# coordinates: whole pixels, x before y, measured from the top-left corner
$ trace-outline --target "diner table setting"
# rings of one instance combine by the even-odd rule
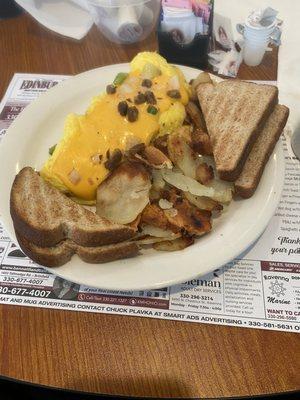
[[[300,101],[300,3],[290,0],[34,0],[4,0],[0,6],[0,206],[0,399],[178,398],[183,399],[299,398],[300,388]]]

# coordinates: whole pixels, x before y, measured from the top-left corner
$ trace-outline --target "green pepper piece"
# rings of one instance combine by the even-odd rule
[[[153,115],[156,115],[157,114],[158,110],[155,106],[151,105],[149,105],[147,109],[147,112]]]
[[[54,145],[51,147],[50,146],[48,153],[49,151],[49,155],[52,155],[54,152],[57,145],[56,144]]]
[[[118,86],[122,84],[124,82],[128,75],[128,73],[121,72],[117,74],[113,82],[113,85]]]

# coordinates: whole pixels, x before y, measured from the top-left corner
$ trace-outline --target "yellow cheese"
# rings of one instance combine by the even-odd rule
[[[136,70],[131,72],[124,82],[119,86],[114,94],[103,94],[93,99],[90,106],[85,115],[79,115],[71,114],[67,117],[64,128],[64,133],[53,154],[45,164],[41,171],[41,175],[52,184],[62,190],[68,191],[77,197],[86,200],[95,200],[97,186],[106,178],[108,171],[103,164],[107,158],[107,150],[111,152],[115,149],[126,150],[128,144],[140,141],[147,145],[160,128],[159,121],[160,114],[166,111],[177,101],[183,104],[188,103],[188,94],[185,87],[185,81],[179,78],[181,98],[176,101],[167,95],[168,85],[170,78],[170,74],[162,74],[152,79],[152,88],[148,89],[141,86],[143,76]],[[138,119],[134,122],[129,122],[126,117],[121,116],[118,111],[118,103],[129,98],[128,105],[133,105],[134,98],[139,92],[143,92],[147,90],[152,90],[157,100],[158,113],[154,115],[147,111],[148,104],[135,105],[139,110]],[[101,156],[101,163],[95,163],[95,155]],[[75,169],[77,179],[72,179],[72,173]],[[175,114],[174,119],[178,120]],[[175,71],[174,66],[171,71]]]

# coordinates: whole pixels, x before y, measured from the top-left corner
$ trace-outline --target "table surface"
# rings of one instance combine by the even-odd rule
[[[0,375],[45,385],[94,392],[134,396],[177,397],[206,397],[243,396],[296,390],[300,388],[299,375],[300,367],[299,336],[295,334],[252,329],[248,329],[142,318],[0,305]],[[74,74],[104,65],[128,61],[139,51],[156,49],[155,34],[141,44],[125,47],[121,47],[108,42],[94,27],[81,42],[61,37],[46,30],[25,14],[13,19],[0,21],[0,48],[2,59],[0,70],[0,97],[4,93],[9,82],[15,72]],[[240,78],[272,80],[276,78],[276,50],[266,55],[261,66],[254,68],[242,66],[239,74]]]

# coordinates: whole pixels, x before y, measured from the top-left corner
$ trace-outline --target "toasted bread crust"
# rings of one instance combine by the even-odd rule
[[[218,172],[221,179],[232,182],[236,181],[241,173],[245,163],[252,149],[257,138],[260,134],[265,124],[272,112],[275,106],[278,102],[278,96],[275,96],[270,102],[268,107],[263,114],[263,116],[259,124],[258,124],[246,146],[245,147],[243,152],[240,157],[239,161],[234,170],[225,170],[219,169]]]
[[[252,83],[235,80],[229,80],[214,84],[203,84],[198,87],[198,94],[199,100],[206,122],[209,134],[211,138],[216,165],[217,170],[221,179],[229,181],[235,181],[238,177],[259,133],[271,112],[278,101],[278,90],[275,86],[267,85],[259,85]]]
[[[26,239],[16,231],[17,240],[23,252],[34,261],[39,264],[48,267],[58,267],[68,262],[75,253],[84,261],[90,263],[104,263],[113,261],[119,259],[127,258],[135,256],[138,254],[138,245],[134,242],[125,242],[103,246],[91,247],[85,247],[77,244],[70,240],[66,240],[53,247],[41,247],[37,246]]]
[[[22,214],[15,205],[13,198],[11,196],[10,207],[10,211],[14,226],[15,232],[22,232],[22,235],[32,242],[39,246],[44,247],[54,246],[65,238],[65,235],[63,231],[63,227],[59,226],[52,229],[40,229],[33,225],[28,221],[24,220]]]
[[[277,105],[269,118],[269,120],[279,118],[278,122],[271,132],[272,135],[263,155],[263,159],[255,159],[255,155],[257,154],[257,146],[263,146],[261,142],[263,138],[258,138],[252,149],[241,173],[235,184],[235,194],[236,194],[244,198],[250,198],[254,193],[259,183],[265,167],[286,124],[289,114],[289,109],[282,105]],[[267,121],[264,129],[273,129],[269,127],[271,121]],[[263,128],[261,135],[265,134],[264,130]],[[251,178],[249,180],[249,173]]]
[[[23,237],[15,230],[16,237],[19,245],[21,249],[24,253],[28,257],[35,262],[41,265],[49,267],[58,267],[68,262],[72,257],[74,253],[73,249],[66,246],[57,246],[56,252],[52,254],[50,250],[55,248],[53,247],[39,247],[35,245]]]
[[[38,246],[43,247],[50,247],[55,245],[65,239],[70,239],[82,246],[98,246],[107,244],[116,243],[129,239],[134,235],[134,230],[130,227],[112,223],[77,204],[42,179],[38,174],[29,167],[25,167],[18,174],[15,179],[11,190],[10,205],[10,210],[15,229],[23,236]],[[26,191],[27,184],[29,189]]]

